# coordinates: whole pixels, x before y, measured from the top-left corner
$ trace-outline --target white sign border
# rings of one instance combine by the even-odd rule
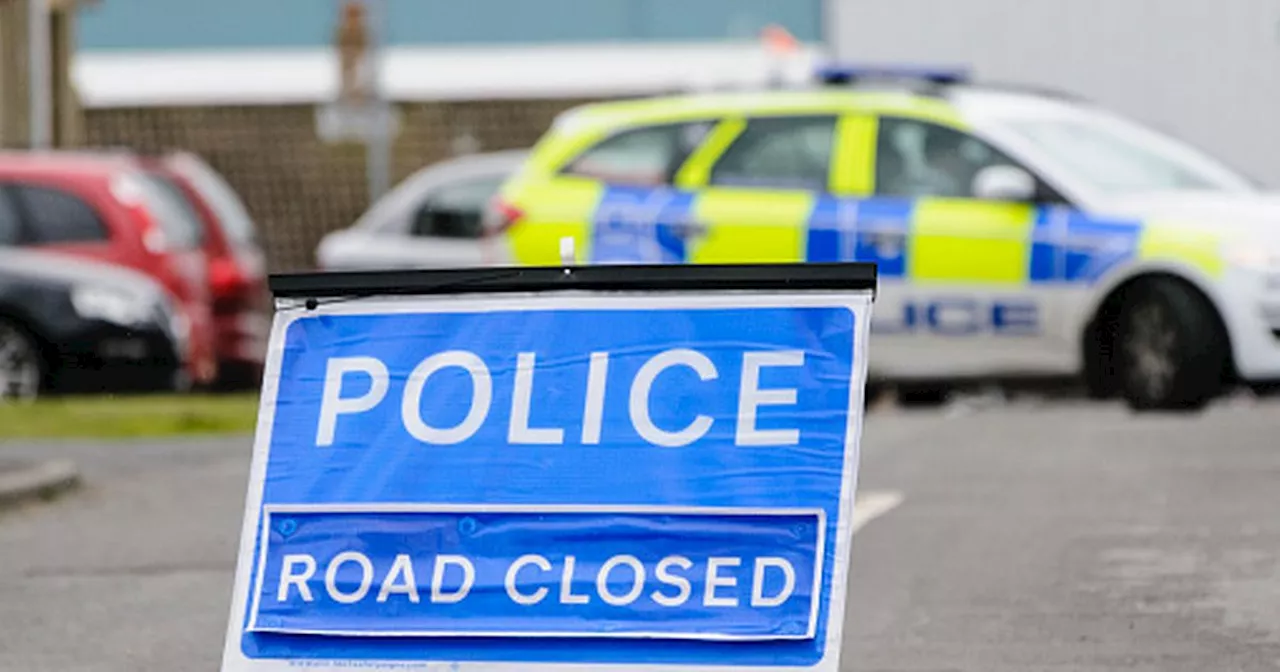
[[[318,660],[306,659],[306,669],[331,672],[359,667],[376,668],[381,661],[387,669],[414,669],[426,672],[563,672],[567,670],[608,670],[612,672],[671,672],[676,669],[696,669],[701,672],[838,672],[840,645],[844,626],[853,514],[863,420],[873,294],[871,290],[783,291],[769,289],[761,290],[652,292],[639,289],[632,291],[576,291],[387,296],[354,299],[338,298],[321,301],[312,309],[304,309],[302,301],[281,301],[274,317],[265,367],[233,590],[221,668],[222,672],[282,672],[297,668],[297,663],[287,659],[251,659],[240,648],[253,571],[271,435],[278,396],[284,337],[294,321],[330,315],[379,315],[413,313],[476,313],[506,311],[558,310],[717,309],[752,308],[838,307],[848,309],[855,317],[846,443],[836,531],[835,556],[823,657],[812,666],[773,666],[492,662],[488,661]]]

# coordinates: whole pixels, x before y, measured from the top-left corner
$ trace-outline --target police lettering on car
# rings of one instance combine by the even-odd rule
[[[901,302],[895,311],[888,310],[878,313],[871,332],[879,334],[925,334],[946,336],[1009,335],[1036,335],[1039,330],[1038,308],[1035,301],[1027,298],[984,299],[962,296],[951,296],[919,300],[909,299]]]

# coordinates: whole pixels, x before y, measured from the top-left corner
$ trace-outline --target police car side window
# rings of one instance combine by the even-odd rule
[[[711,122],[693,122],[644,127],[627,130],[607,138],[587,150],[565,168],[563,174],[592,178],[613,184],[656,186],[670,182],[678,168],[703,139],[712,126]]]
[[[972,187],[974,178],[980,170],[993,165],[1021,166],[985,141],[963,132],[940,125],[913,119],[885,117],[880,120],[877,142],[876,191],[879,195],[910,197],[930,196],[960,198],[973,198]]]
[[[716,185],[802,189],[822,191],[827,189],[836,121],[834,117],[779,117],[752,119],[712,169],[709,183]]]

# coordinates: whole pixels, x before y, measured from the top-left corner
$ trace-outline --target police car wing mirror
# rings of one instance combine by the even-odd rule
[[[1008,165],[993,165],[980,170],[973,179],[972,192],[975,198],[987,200],[1026,202],[1033,200],[1036,192],[1036,185],[1034,177],[1023,169]]]

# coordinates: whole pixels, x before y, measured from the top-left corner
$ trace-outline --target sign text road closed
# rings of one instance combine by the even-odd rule
[[[266,527],[265,560],[251,631],[404,636],[508,636],[666,637],[688,639],[801,639],[813,636],[815,583],[821,568],[822,511],[738,513],[710,509],[706,514],[641,508],[593,513],[532,510],[526,507],[478,512],[473,506],[437,512],[379,507],[346,511],[321,508],[270,509]]]

